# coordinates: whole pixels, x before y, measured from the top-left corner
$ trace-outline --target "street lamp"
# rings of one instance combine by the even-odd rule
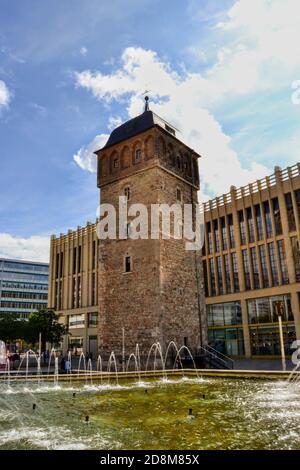
[[[280,343],[281,350],[282,364],[282,368],[285,372],[286,370],[286,362],[284,345],[283,332],[282,321],[282,317],[284,314],[284,305],[282,301],[277,301],[273,304],[275,304],[275,311],[278,318],[279,327]]]

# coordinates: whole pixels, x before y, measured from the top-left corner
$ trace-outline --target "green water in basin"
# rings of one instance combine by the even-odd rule
[[[300,387],[285,382],[233,379],[206,379],[200,380],[191,379],[147,382],[140,384],[132,382],[123,383],[119,386],[94,384],[93,386],[70,383],[61,384],[56,388],[50,384],[35,385],[13,384],[9,389],[6,384],[0,383],[0,449],[205,449],[300,449]],[[85,422],[85,416],[89,416],[89,423]],[[188,416],[191,407],[193,416]],[[37,409],[31,409],[34,402]]]

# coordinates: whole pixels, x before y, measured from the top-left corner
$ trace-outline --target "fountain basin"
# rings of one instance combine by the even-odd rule
[[[111,383],[93,380],[93,384],[86,382],[32,383],[18,382],[9,387],[4,382],[0,382],[0,449],[209,449],[300,449],[300,392],[299,385],[280,380],[245,380],[235,377],[180,377],[174,375],[155,380],[143,377],[141,382],[127,377],[117,385],[112,373]],[[193,420],[188,415],[192,409]],[[32,409],[33,402],[37,407]]]

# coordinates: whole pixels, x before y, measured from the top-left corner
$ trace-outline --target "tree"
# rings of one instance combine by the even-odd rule
[[[29,319],[27,323],[26,334],[26,340],[32,343],[38,342],[39,338],[39,334],[41,333],[41,342],[42,350],[45,351],[46,347],[46,342],[55,343],[59,343],[64,335],[68,333],[68,327],[58,322],[58,316],[53,309],[44,309],[33,313],[29,315]]]
[[[17,314],[0,314],[0,339],[7,343],[12,342],[18,339],[23,339],[25,335],[27,324],[26,320],[22,319],[21,320]]]

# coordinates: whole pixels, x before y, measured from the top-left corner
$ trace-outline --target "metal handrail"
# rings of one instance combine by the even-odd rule
[[[200,346],[201,349],[207,354],[207,353],[213,357],[217,358],[220,361],[226,365],[227,365],[227,362],[216,354],[215,352],[209,351],[206,347]]]
[[[233,364],[234,364],[234,360],[228,356],[227,356],[224,354],[218,351],[214,348],[209,345],[204,346],[212,350],[219,355],[223,357],[228,361],[229,361]]]

